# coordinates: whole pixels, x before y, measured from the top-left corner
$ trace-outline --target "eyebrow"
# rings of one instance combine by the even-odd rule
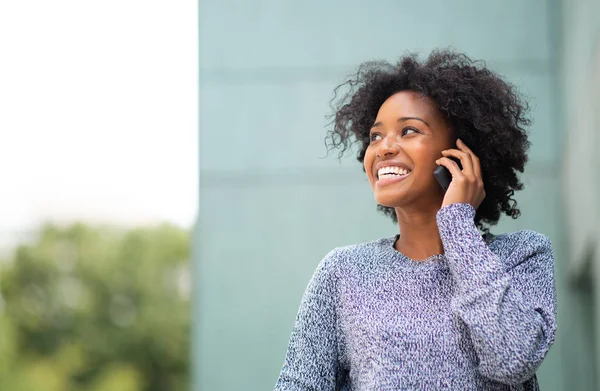
[[[399,122],[403,121],[404,122],[410,120],[417,120],[421,122],[422,122],[429,127],[431,126],[424,120],[418,117],[401,117],[396,121]],[[381,122],[377,122],[373,124],[372,128],[374,128],[382,125],[382,123]]]

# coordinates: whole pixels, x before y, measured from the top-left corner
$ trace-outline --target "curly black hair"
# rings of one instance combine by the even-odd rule
[[[369,133],[381,105],[392,95],[400,91],[409,90],[428,96],[436,103],[441,113],[446,116],[456,135],[479,157],[486,194],[485,199],[476,211],[475,222],[479,229],[488,235],[490,226],[497,224],[501,211],[516,220],[520,215],[516,200],[512,198],[515,191],[524,188],[515,171],[523,172],[528,159],[527,152],[530,146],[526,128],[531,122],[527,115],[529,108],[527,102],[521,97],[516,88],[496,73],[486,68],[485,62],[472,60],[467,55],[448,49],[439,49],[433,51],[425,61],[421,61],[415,53],[409,53],[400,58],[396,65],[381,61],[363,63],[351,78],[337,87],[331,103],[334,112],[331,116],[333,128],[327,132],[325,143],[329,150],[340,148],[339,159],[354,142],[359,144],[358,161],[363,163],[366,150],[370,142]],[[397,223],[397,217],[393,208],[377,205],[378,209]],[[348,89],[335,104],[339,91],[344,88]]]

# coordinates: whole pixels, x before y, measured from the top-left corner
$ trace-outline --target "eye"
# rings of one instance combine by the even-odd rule
[[[402,135],[408,134],[407,133],[408,131],[412,131],[416,133],[419,133],[416,129],[408,127],[402,130]]]
[[[377,137],[381,137],[381,134],[374,132],[375,133],[371,133],[370,137],[370,141],[372,142],[377,140]]]

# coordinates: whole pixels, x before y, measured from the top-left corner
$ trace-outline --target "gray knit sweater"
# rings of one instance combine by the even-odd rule
[[[483,239],[474,223],[475,209],[468,203],[455,203],[440,209],[436,216],[444,252],[422,261],[414,261],[393,248],[395,237],[334,249],[320,262],[303,295],[283,366],[274,390],[538,390],[535,373],[554,341],[556,329],[556,299],[552,248],[549,238],[530,229]]]

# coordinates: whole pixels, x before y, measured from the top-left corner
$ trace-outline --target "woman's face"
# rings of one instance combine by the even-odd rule
[[[441,150],[455,148],[455,138],[448,122],[438,109],[433,100],[413,91],[402,91],[391,96],[382,104],[370,132],[370,143],[365,153],[364,166],[377,203],[389,207],[399,207],[415,203],[423,203],[442,202],[444,192],[432,174],[438,166],[435,161],[442,156]]]

